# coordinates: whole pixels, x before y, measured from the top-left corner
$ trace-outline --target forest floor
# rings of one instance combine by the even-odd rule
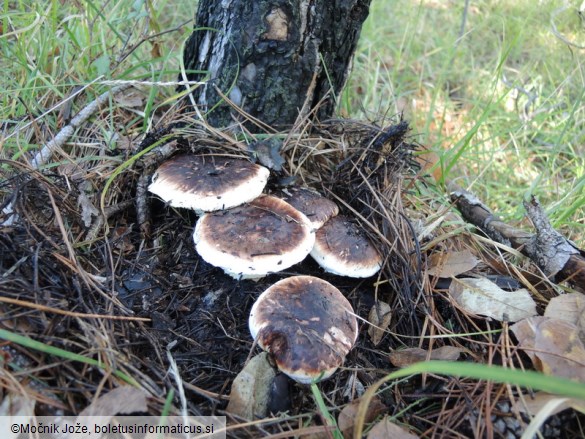
[[[582,248],[584,240],[585,130],[583,31],[577,8],[549,4],[535,9],[530,2],[472,2],[466,14],[458,2],[417,2],[390,15],[386,4],[374,2],[337,120],[318,126],[299,125],[293,136],[286,132],[284,176],[296,175],[298,182],[321,190],[361,223],[386,257],[381,273],[373,278],[355,280],[325,273],[312,259],[256,282],[232,279],[199,258],[191,242],[196,214],[168,207],[142,190],[160,159],[152,145],[199,153],[210,151],[248,156],[237,141],[182,112],[174,87],[153,86],[145,81],[175,81],[179,68],[178,55],[192,25],[180,19],[192,15],[192,5],[161,3],[155,14],[145,2],[117,2],[106,11],[90,1],[87,8],[52,1],[33,7],[19,1],[2,13],[0,43],[6,70],[0,90],[2,225],[0,229],[0,382],[3,414],[14,414],[5,401],[19,402],[29,414],[77,414],[117,388],[118,407],[123,406],[134,387],[145,391],[149,415],[165,412],[228,416],[228,437],[349,437],[361,427],[372,438],[385,436],[392,427],[417,437],[519,437],[534,426],[543,437],[585,437],[583,414],[585,361],[580,317],[582,285],[556,284],[517,249],[496,241],[464,220],[446,186],[451,180],[472,191],[508,223],[533,234],[521,203],[531,195],[538,197],[555,228]],[[348,298],[360,320],[358,341],[340,370],[330,379],[309,387],[285,380],[273,389],[285,410],[250,422],[225,412],[234,378],[260,349],[254,346],[246,323],[254,298],[276,281],[292,274],[311,274],[332,282]],[[32,153],[55,138],[80,110],[105,91],[121,85],[108,80],[129,79],[142,82],[111,96],[55,150],[39,171],[30,167]],[[461,300],[461,289],[492,298],[477,309]],[[426,362],[420,370],[408,369],[423,360],[450,360],[450,364]],[[139,200],[148,200],[151,214],[143,219]],[[393,129],[396,134],[380,145],[375,140]],[[548,327],[541,326],[534,316],[546,315]],[[18,215],[8,224],[7,206]],[[409,131],[400,127],[401,116],[410,123]],[[563,377],[576,380],[568,391]],[[574,302],[560,304],[555,299],[568,297]],[[521,374],[534,369],[547,375]],[[511,292],[523,302],[510,302]]]

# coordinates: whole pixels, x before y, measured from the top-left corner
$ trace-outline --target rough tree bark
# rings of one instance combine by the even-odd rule
[[[206,84],[196,89],[193,94],[201,111],[208,112],[208,122],[215,126],[228,126],[234,122],[234,112],[221,98],[222,93],[248,113],[271,126],[284,127],[292,125],[300,113],[304,114],[318,105],[317,117],[322,120],[331,117],[335,108],[336,100],[348,77],[351,61],[363,23],[368,15],[370,0],[335,0],[327,1],[305,0],[200,0],[197,13],[195,28],[185,47],[184,62],[190,80],[209,80]]]
[[[502,222],[474,195],[452,184],[451,199],[460,211],[464,219],[480,228],[493,240],[519,250],[535,262],[552,281],[559,282],[569,282],[577,289],[585,291],[585,253],[553,229],[544,211],[534,198],[524,203],[527,213],[537,232],[533,234],[515,228]]]

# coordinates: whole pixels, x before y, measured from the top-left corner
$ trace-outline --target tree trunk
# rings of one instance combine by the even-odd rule
[[[535,227],[536,235],[515,228],[502,222],[480,201],[472,194],[453,184],[451,195],[451,199],[460,211],[465,220],[477,226],[496,242],[502,243],[520,251],[531,259],[542,269],[544,273],[557,283],[568,282],[573,285],[575,289],[585,291],[585,252],[575,247],[573,243],[563,237],[560,233],[553,229],[544,211],[534,197],[524,203],[528,216]]]
[[[207,121],[214,126],[228,126],[234,122],[235,112],[222,98],[222,94],[249,114],[274,127],[286,127],[292,125],[299,115],[318,107],[316,116],[322,120],[332,116],[340,93],[348,77],[351,61],[363,23],[368,15],[370,0],[337,0],[327,1],[305,0],[201,0],[197,11],[195,28],[185,47],[184,62],[190,80],[207,80],[206,84],[197,88],[193,94],[199,109],[207,114]]]

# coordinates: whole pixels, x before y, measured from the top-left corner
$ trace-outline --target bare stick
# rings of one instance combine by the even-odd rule
[[[111,96],[115,95],[131,87],[131,84],[123,84],[104,93],[86,106],[72,119],[70,123],[61,130],[54,138],[44,145],[41,149],[33,158],[30,163],[32,169],[36,170],[47,163],[55,150],[63,146],[71,137],[77,128],[78,128],[85,122],[103,105],[108,102]],[[12,201],[2,211],[7,217],[1,225],[6,226],[10,226],[17,220],[17,216],[14,211],[14,206]]]
[[[50,141],[44,145],[31,161],[31,165],[34,169],[38,169],[48,161],[54,151],[58,148],[62,147],[69,139],[73,135],[74,131],[90,118],[102,105],[109,101],[110,97],[119,93],[129,88],[131,84],[123,84],[104,93],[86,106],[72,119],[70,123],[66,126]]]
[[[585,254],[553,228],[540,205],[535,198],[524,203],[527,213],[535,228],[536,233],[532,234],[506,224],[500,220],[473,194],[460,188],[453,188],[450,195],[465,220],[481,229],[493,240],[519,250],[534,261],[543,271],[547,275],[557,282],[567,281],[579,288],[585,287]]]

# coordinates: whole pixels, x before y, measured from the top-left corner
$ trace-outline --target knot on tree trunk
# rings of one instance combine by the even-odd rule
[[[348,78],[352,58],[363,24],[368,14],[370,0],[340,0],[333,2],[316,2],[312,0],[276,1],[262,1],[233,0],[228,2],[219,0],[201,0],[197,12],[195,29],[185,48],[184,61],[188,80],[206,82],[192,92],[194,101],[211,125],[223,128],[234,123],[239,116],[234,106],[240,107],[246,113],[273,127],[284,128],[292,126],[298,118],[306,115],[315,109],[314,116],[321,120],[332,118],[338,98]]]

